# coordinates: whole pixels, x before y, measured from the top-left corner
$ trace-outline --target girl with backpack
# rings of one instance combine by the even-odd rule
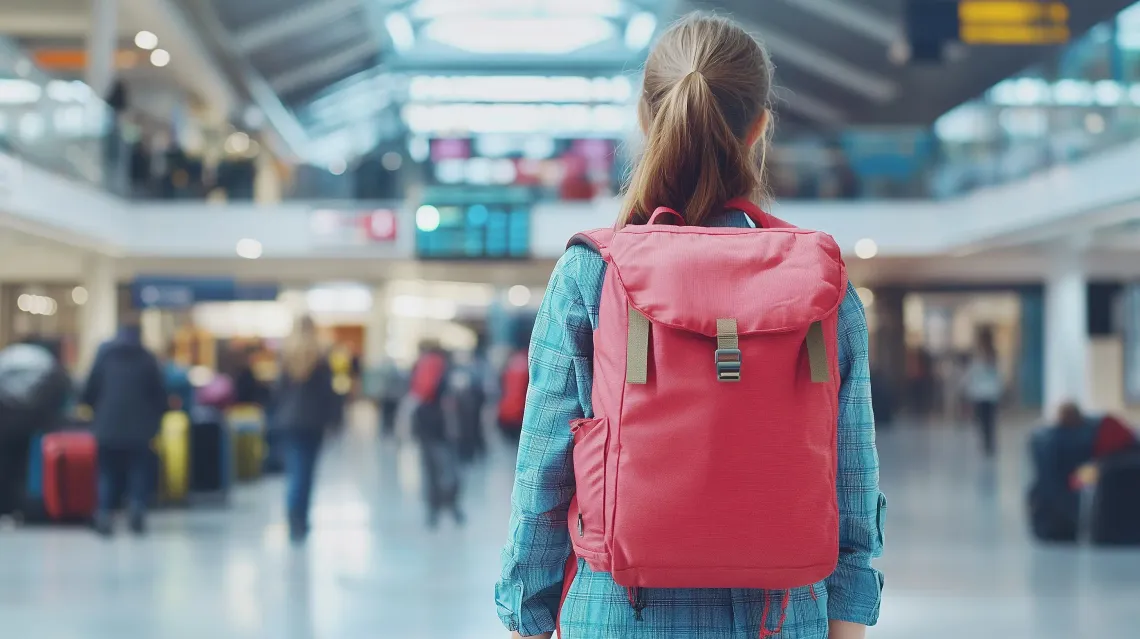
[[[881,552],[885,502],[879,492],[864,310],[847,277],[838,246],[825,234],[793,228],[752,204],[763,193],[762,168],[770,119],[772,68],[763,46],[730,20],[694,14],[664,32],[647,60],[638,116],[647,140],[615,227],[577,235],[554,270],[532,334],[530,387],[519,449],[510,530],[496,593],[499,617],[515,637],[602,638],[860,639],[879,617],[882,577],[870,564]]]

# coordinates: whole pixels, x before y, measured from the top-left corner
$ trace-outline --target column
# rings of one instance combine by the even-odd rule
[[[118,299],[114,259],[104,256],[93,256],[86,264],[83,286],[88,290],[88,302],[81,308],[78,347],[78,374],[83,377],[88,373],[98,349],[103,342],[114,336],[118,323]]]
[[[118,0],[91,0],[90,17],[90,28],[87,39],[87,66],[85,76],[86,83],[101,97],[105,99],[109,94],[115,75],[115,58],[118,46]]]
[[[894,398],[895,407],[901,408],[906,403],[906,330],[904,314],[904,300],[907,292],[900,288],[875,288],[875,301],[869,312],[874,314],[874,334],[871,339],[870,365],[876,374],[876,381],[889,386],[885,388],[873,388],[873,392],[883,393]]]
[[[1045,289],[1044,318],[1044,409],[1046,419],[1053,419],[1060,405],[1073,400],[1087,410],[1090,397],[1088,386],[1088,358],[1089,354],[1087,294],[1087,281],[1079,255],[1063,254],[1056,258],[1047,276]]]
[[[375,287],[373,291],[373,305],[365,329],[365,351],[363,355],[364,366],[366,370],[373,370],[378,368],[387,360],[390,304],[389,299],[389,287],[386,283]]]

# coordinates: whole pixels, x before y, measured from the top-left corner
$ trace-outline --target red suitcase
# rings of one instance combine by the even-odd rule
[[[46,435],[43,439],[43,486],[45,507],[50,517],[56,520],[69,520],[86,519],[92,517],[96,509],[97,499],[97,445],[94,436],[87,432],[63,432]]]

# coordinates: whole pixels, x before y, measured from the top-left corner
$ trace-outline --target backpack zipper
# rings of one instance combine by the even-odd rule
[[[643,621],[643,611],[646,607],[644,595],[644,589],[639,587],[631,587],[627,589],[627,595],[634,613],[634,617],[636,621]]]

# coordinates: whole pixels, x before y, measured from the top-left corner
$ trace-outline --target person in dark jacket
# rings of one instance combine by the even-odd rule
[[[315,326],[309,317],[301,319],[285,346],[283,356],[283,370],[273,394],[271,412],[274,427],[280,430],[287,480],[286,502],[291,541],[302,544],[309,533],[309,513],[316,466],[325,432],[336,418],[338,398],[332,386],[332,372],[327,359],[320,346]]]
[[[127,498],[131,530],[139,534],[144,532],[147,506],[153,475],[150,444],[159,431],[168,401],[163,375],[156,357],[141,344],[138,327],[127,326],[120,329],[119,334],[100,348],[83,393],[83,402],[92,408],[94,415],[92,427],[99,446],[98,508],[95,522],[98,533],[109,536],[113,531],[112,512],[123,497]]]
[[[436,528],[442,511],[450,511],[456,522],[461,525],[465,520],[459,504],[460,483],[458,458],[449,423],[455,422],[455,397],[448,385],[451,364],[447,353],[435,343],[425,343],[421,348],[421,354],[412,371],[409,395],[415,406],[412,415],[412,433],[420,446],[429,528]]]

